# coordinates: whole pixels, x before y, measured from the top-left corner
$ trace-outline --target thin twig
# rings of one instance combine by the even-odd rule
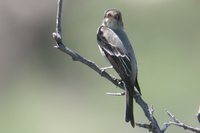
[[[136,123],[136,127],[137,125],[138,127],[148,129],[150,132],[152,128],[153,127],[149,124],[147,124],[143,123],[145,124],[140,123]]]
[[[125,94],[125,92],[117,93],[112,93],[108,92],[105,94],[113,96],[124,96]]]
[[[62,3],[63,1],[62,0],[58,0],[57,7],[58,7],[57,10],[57,14],[56,18],[57,16],[56,21],[56,33],[59,33],[61,36],[61,24],[62,10]]]
[[[164,127],[163,127],[162,131],[165,132],[169,126],[174,125],[180,127],[184,128],[183,129],[198,133],[200,133],[200,129],[199,128],[195,128],[191,126],[185,124],[176,118],[173,114],[168,111],[166,111],[168,115],[173,121],[171,121],[164,123]]]

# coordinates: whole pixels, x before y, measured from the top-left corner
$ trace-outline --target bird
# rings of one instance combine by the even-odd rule
[[[110,63],[114,69],[118,74],[125,86],[126,107],[125,116],[125,120],[126,122],[130,122],[133,128],[135,127],[135,122],[133,112],[133,98],[135,93],[138,92],[141,96],[141,92],[138,81],[138,71],[137,64],[134,52],[132,46],[124,29],[124,25],[122,19],[122,13],[117,9],[109,9],[105,11],[102,24],[98,27],[97,32],[97,41],[99,49],[102,55],[105,56]]]
[[[200,107],[199,105],[199,109],[197,114],[196,114],[199,124],[200,122]]]

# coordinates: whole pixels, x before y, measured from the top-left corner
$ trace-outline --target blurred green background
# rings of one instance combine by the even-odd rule
[[[124,106],[125,101],[124,97],[114,97],[104,94],[107,92],[120,92],[121,90],[84,65],[78,62],[73,62],[70,57],[53,48],[55,42],[52,38],[52,34],[55,30],[56,4],[57,0],[8,0],[6,1],[0,0],[0,69],[0,133],[81,133],[92,133],[113,132],[117,133],[126,132],[144,133],[148,131],[137,127],[134,129],[124,121]],[[104,11],[109,8],[116,8],[122,11],[125,28],[133,45],[137,58],[139,70],[139,82],[142,90],[143,98],[149,105],[153,105],[155,110],[154,114],[160,124],[169,120],[165,110],[166,109],[170,111],[179,119],[187,124],[199,127],[195,114],[200,103],[200,28],[200,0],[118,0],[103,1],[93,0],[64,0],[63,7],[63,37],[65,44],[82,55],[96,62],[99,66],[104,67],[110,64],[100,55],[96,41],[96,33],[97,27],[101,24]],[[138,105],[134,104],[134,112],[136,121],[143,123],[148,122]],[[180,128],[171,126],[168,130],[167,133],[182,133],[187,132]],[[117,74],[109,70],[110,73]]]

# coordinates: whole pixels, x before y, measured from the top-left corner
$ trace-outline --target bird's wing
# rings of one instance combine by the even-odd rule
[[[128,56],[127,50],[125,48],[122,41],[121,40],[115,32],[111,29],[104,26],[100,26],[98,29],[97,34],[97,39],[99,46],[104,53],[107,58],[113,66],[115,70],[119,73],[120,77],[125,79],[131,75],[131,66],[130,59]]]

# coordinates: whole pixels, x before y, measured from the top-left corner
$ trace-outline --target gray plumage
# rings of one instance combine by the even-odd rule
[[[105,14],[102,25],[98,28],[97,33],[97,40],[99,48],[102,54],[103,55],[107,58],[113,67],[119,75],[126,86],[126,114],[125,118],[126,122],[130,121],[132,126],[134,127],[135,125],[133,113],[133,96],[135,92],[134,86],[135,88],[136,86],[137,91],[141,94],[139,86],[137,79],[137,64],[133,49],[125,32],[123,26],[122,18],[121,13],[119,10],[114,9],[110,9],[105,12]]]

